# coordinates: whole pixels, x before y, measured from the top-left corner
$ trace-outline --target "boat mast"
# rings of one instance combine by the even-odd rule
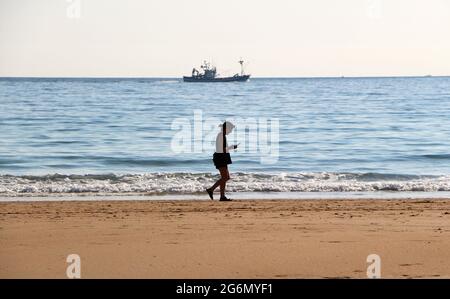
[[[241,66],[241,76],[245,75],[244,74],[244,70],[243,66],[244,60],[243,62],[242,57],[239,62]]]

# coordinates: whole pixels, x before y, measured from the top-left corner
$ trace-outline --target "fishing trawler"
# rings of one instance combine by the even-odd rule
[[[193,68],[191,76],[183,76],[183,81],[186,82],[244,82],[250,79],[250,75],[244,74],[244,70],[243,66],[244,62],[242,59],[239,62],[241,66],[241,73],[230,77],[220,77],[218,76],[216,68],[206,61],[201,65],[202,73],[195,68]]]

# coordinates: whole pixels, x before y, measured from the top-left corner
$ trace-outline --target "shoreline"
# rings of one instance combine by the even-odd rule
[[[446,191],[429,192],[425,191],[369,191],[365,192],[228,192],[229,197],[238,201],[243,200],[343,200],[418,200],[422,199],[445,200],[450,200],[450,192]],[[74,201],[148,201],[157,201],[161,200],[174,201],[187,201],[192,200],[205,201],[210,201],[206,193],[180,194],[157,194],[135,193],[112,193],[106,194],[85,192],[87,193],[63,193],[31,194],[9,195],[0,195],[0,202],[19,202]],[[218,193],[215,193],[215,200],[218,200]]]
[[[450,200],[427,199],[415,200],[408,199],[356,200],[337,199],[311,200],[273,200],[242,200],[231,202],[219,202],[207,200],[152,200],[13,202],[0,202],[0,237],[2,244],[0,251],[0,278],[66,278],[66,257],[73,253],[80,254],[82,278],[323,278],[338,277],[365,278],[368,264],[365,260],[369,254],[376,253],[381,257],[383,278],[450,278]]]

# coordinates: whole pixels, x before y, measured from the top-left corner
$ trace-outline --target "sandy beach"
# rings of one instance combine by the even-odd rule
[[[204,201],[100,201],[0,202],[0,278],[66,278],[66,257],[74,252],[81,257],[81,278],[321,278],[338,277],[365,278],[368,264],[365,259],[373,252],[381,257],[381,276],[387,278],[450,278],[450,200],[247,200],[230,202]]]

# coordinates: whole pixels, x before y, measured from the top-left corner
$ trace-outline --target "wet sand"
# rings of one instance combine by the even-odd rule
[[[381,276],[387,278],[450,278],[450,200],[246,200],[230,202],[204,201],[93,201],[13,202],[0,202],[0,278],[66,278],[67,255],[75,253],[81,257],[81,278],[320,278],[339,277],[366,278],[367,256],[374,253],[381,257]]]

